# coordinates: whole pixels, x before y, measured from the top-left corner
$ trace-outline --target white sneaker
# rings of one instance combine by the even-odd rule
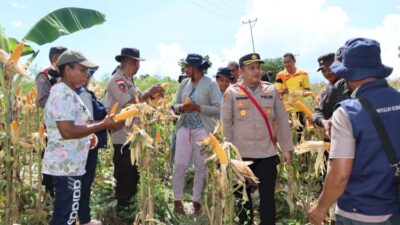
[[[102,225],[101,221],[97,220],[92,220],[88,223],[82,224],[80,225]]]

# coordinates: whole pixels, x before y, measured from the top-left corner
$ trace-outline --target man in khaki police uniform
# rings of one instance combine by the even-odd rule
[[[112,77],[108,83],[104,103],[105,107],[109,109],[111,107],[117,102],[119,103],[119,107],[118,111],[125,106],[129,104],[133,104],[155,98],[163,95],[163,90],[160,85],[154,85],[142,93],[133,81],[133,77],[137,72],[140,65],[140,61],[144,61],[144,59],[140,58],[140,51],[134,48],[123,48],[120,55],[115,56],[116,61],[121,63],[120,64],[113,73]],[[139,176],[136,166],[132,166],[130,156],[129,143],[123,149],[122,147],[127,137],[127,131],[125,127],[119,128],[121,129],[112,130],[111,137],[114,149],[113,164],[114,162],[114,176],[116,180],[116,184],[117,212],[120,213],[128,206],[130,200],[136,193]]]
[[[273,143],[276,136],[282,151],[282,159],[283,163],[288,163],[291,159],[291,152],[293,148],[292,136],[288,120],[288,115],[274,85],[267,82],[261,82],[261,77],[262,73],[261,68],[262,61],[258,53],[254,53],[243,56],[239,61],[240,67],[239,72],[244,81],[233,85],[228,88],[224,95],[221,107],[221,117],[226,141],[231,142],[239,149],[241,155],[245,161],[251,161],[254,163],[250,167],[255,174],[259,178],[260,206],[260,210],[261,224],[275,224],[276,211],[274,193],[278,159],[276,149]],[[251,197],[243,206],[244,210],[240,210],[239,214],[240,224],[253,224],[253,215]],[[252,95],[268,119],[272,134],[270,135],[266,122],[263,117],[245,91]],[[245,90],[244,92],[240,87],[241,85]],[[245,213],[250,209],[250,214]]]

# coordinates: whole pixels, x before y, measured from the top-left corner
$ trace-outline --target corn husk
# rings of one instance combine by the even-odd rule
[[[257,178],[249,167],[252,163],[252,162],[236,160],[235,159],[231,159],[230,161],[232,165],[232,167],[235,172],[236,173],[246,178],[255,183],[258,183],[258,178]]]

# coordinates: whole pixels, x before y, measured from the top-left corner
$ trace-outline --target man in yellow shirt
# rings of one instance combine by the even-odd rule
[[[278,90],[280,95],[284,98],[284,100],[288,102],[290,106],[294,107],[294,111],[297,115],[300,122],[304,127],[305,121],[304,115],[301,110],[294,106],[296,101],[304,101],[304,95],[305,91],[310,91],[310,84],[307,72],[306,72],[295,67],[296,61],[295,56],[291,53],[286,53],[283,57],[283,61],[285,69],[277,74],[276,78],[275,85]],[[296,130],[301,134],[303,130],[301,127]],[[299,134],[299,139],[301,137]]]

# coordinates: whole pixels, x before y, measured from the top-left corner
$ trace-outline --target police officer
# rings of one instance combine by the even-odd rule
[[[329,83],[325,86],[320,95],[320,100],[318,106],[314,111],[312,115],[312,122],[318,126],[324,129],[325,133],[328,137],[330,136],[331,120],[332,115],[334,111],[336,104],[343,100],[350,98],[350,91],[344,79],[342,79],[332,72],[329,67],[335,62],[340,62],[342,57],[341,58],[341,53],[343,48],[342,47],[337,51],[336,55],[333,53],[324,54],[318,58],[319,67],[317,71],[318,72],[320,71],[328,82]]]
[[[109,82],[108,82],[104,104],[106,108],[112,107],[115,103],[119,103],[119,110],[123,107],[129,104],[133,104],[159,97],[163,95],[163,90],[160,85],[154,85],[142,93],[135,84],[132,77],[137,73],[140,65],[140,61],[144,61],[140,56],[139,50],[135,48],[123,48],[120,55],[117,55],[115,58],[120,64],[115,70]],[[116,180],[116,197],[118,202],[117,205],[117,212],[120,213],[128,206],[131,197],[135,195],[139,178],[137,167],[131,165],[129,143],[122,148],[122,147],[126,140],[127,136],[127,131],[125,127],[111,131],[111,138],[114,149],[113,164],[114,162],[114,176]]]
[[[396,175],[400,164],[391,165],[385,152],[384,144],[391,143],[393,147],[394,159],[400,163],[400,140],[398,136],[400,132],[400,92],[389,86],[385,78],[391,74],[393,69],[382,64],[380,54],[380,44],[374,40],[363,38],[355,38],[347,41],[344,47],[343,63],[334,64],[330,68],[334,73],[346,80],[349,87],[352,91],[351,98],[341,102],[339,107],[334,111],[332,119],[332,130],[330,156],[330,166],[325,181],[325,185],[319,198],[318,204],[311,208],[308,215],[311,223],[321,225],[330,206],[337,200],[336,215],[336,225],[348,224],[361,225],[365,224],[388,225],[398,225],[400,220],[400,203],[398,186]],[[381,122],[382,130],[378,132],[366,107],[364,100],[369,102],[371,112],[375,112],[376,116]],[[383,134],[389,140],[384,142],[379,134]]]
[[[52,47],[50,50],[49,54],[49,58],[51,65],[39,73],[36,78],[37,91],[38,95],[37,100],[37,105],[42,108],[44,108],[47,101],[47,99],[50,93],[50,89],[60,78],[55,66],[57,61],[59,57],[63,52],[67,50],[67,48],[59,46],[57,47]]]
[[[221,107],[221,117],[226,141],[231,142],[239,149],[241,155],[245,161],[251,161],[254,163],[250,167],[255,174],[259,178],[260,208],[260,212],[261,224],[275,224],[276,216],[275,199],[274,195],[275,191],[275,182],[277,175],[277,165],[278,161],[277,152],[275,146],[275,136],[278,140],[282,151],[282,159],[283,163],[288,163],[291,159],[291,152],[293,148],[292,136],[288,120],[288,115],[276,88],[273,84],[261,81],[261,64],[263,63],[258,53],[251,53],[240,58],[239,63],[240,67],[239,72],[244,81],[233,85],[228,88],[224,95]],[[244,204],[244,210],[241,204],[238,205],[240,224],[253,224],[253,214],[251,197],[248,202]],[[249,218],[246,211],[250,211]]]

